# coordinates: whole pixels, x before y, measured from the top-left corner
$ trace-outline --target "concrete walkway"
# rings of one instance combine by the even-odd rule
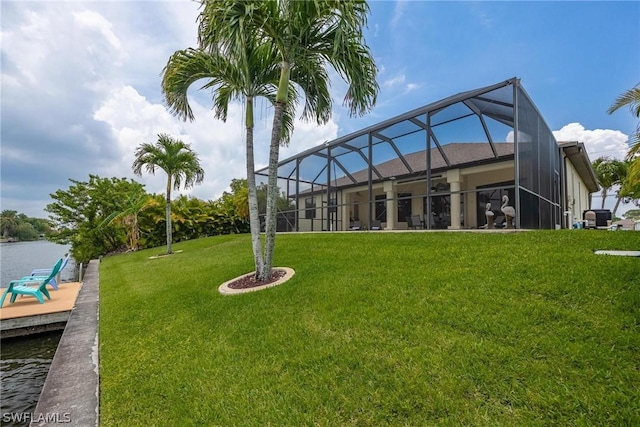
[[[36,408],[34,412],[30,426],[76,426],[83,427],[98,426],[99,416],[99,368],[98,345],[99,261],[93,259],[88,265],[75,307],[67,323],[51,365]]]

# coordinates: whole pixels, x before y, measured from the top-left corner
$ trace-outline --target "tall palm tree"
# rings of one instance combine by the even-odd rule
[[[628,106],[635,117],[640,118],[640,83],[633,88],[620,95],[607,111],[610,114],[625,106]],[[629,140],[630,149],[627,154],[627,159],[632,159],[638,155],[640,155],[640,121],[636,128],[636,133]]]
[[[171,188],[178,190],[183,186],[189,188],[196,184],[200,184],[204,178],[204,172],[200,165],[199,158],[189,145],[166,134],[159,134],[157,144],[144,143],[138,146],[135,154],[136,158],[132,166],[133,171],[136,175],[141,176],[143,166],[150,174],[154,175],[157,167],[167,173],[166,196],[166,224],[167,254],[172,254],[171,197]]]
[[[188,101],[187,93],[190,86],[197,81],[205,78],[208,82],[200,89],[211,89],[213,101],[215,118],[226,121],[229,103],[233,100],[240,100],[245,102],[246,156],[246,168],[250,225],[252,237],[252,246],[256,272],[262,271],[264,263],[263,259],[255,175],[254,146],[254,100],[259,97],[267,98],[273,105],[279,77],[276,53],[269,44],[258,45],[246,43],[241,59],[227,54],[214,46],[206,49],[195,49],[191,48],[177,51],[172,55],[163,71],[162,88],[167,103],[171,112],[184,120],[191,120],[195,119]],[[285,124],[282,130],[282,140],[288,141],[293,127],[293,118],[291,113],[295,108],[295,97],[290,97],[283,120]]]
[[[268,168],[268,190],[265,234],[266,238],[263,270],[257,274],[259,280],[267,280],[271,275],[275,238],[278,190],[277,181],[277,168],[283,120],[289,98],[290,82],[294,72],[307,77],[297,82],[305,97],[305,106],[301,116],[306,119],[314,119],[319,125],[330,120],[332,103],[330,96],[317,96],[318,88],[328,85],[328,66],[334,69],[349,85],[344,101],[352,115],[362,115],[369,111],[375,103],[379,87],[376,81],[377,70],[371,52],[365,43],[362,30],[366,23],[369,8],[365,1],[342,2],[327,0],[304,1],[288,0],[266,0],[259,2],[228,0],[204,1],[199,20],[199,42],[201,47],[207,48],[218,47],[231,56],[244,60],[244,47],[249,40],[257,45],[266,44],[274,47],[278,55],[280,76],[275,102]]]

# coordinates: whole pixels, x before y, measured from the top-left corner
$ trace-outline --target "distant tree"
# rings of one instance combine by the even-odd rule
[[[204,172],[200,165],[199,158],[189,145],[166,134],[159,134],[157,144],[143,143],[136,149],[136,159],[131,167],[136,175],[141,176],[143,167],[151,174],[155,174],[156,168],[162,169],[167,174],[166,195],[166,230],[167,254],[172,254],[171,192],[172,188],[179,190],[183,184],[185,188],[189,188],[196,184],[200,184],[204,178]]]
[[[31,223],[23,221],[16,227],[15,234],[19,241],[24,241],[37,240],[40,233],[35,229]]]
[[[616,185],[621,185],[627,174],[628,167],[626,162],[611,158],[604,156],[606,157],[601,157],[592,162],[592,166],[598,179],[601,189],[602,200],[601,209],[604,209],[606,197],[608,196],[608,192]],[[614,211],[614,215],[620,202],[621,195],[617,194],[617,201]]]
[[[634,209],[626,212],[622,215],[624,219],[640,220],[640,209]]]
[[[3,210],[0,214],[0,227],[2,230],[2,235],[4,239],[8,238],[14,234],[16,229],[18,225],[17,211],[13,210]]]

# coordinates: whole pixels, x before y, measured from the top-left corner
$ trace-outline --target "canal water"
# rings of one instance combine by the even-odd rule
[[[0,342],[0,426],[28,426],[37,402],[62,333],[62,330],[25,337],[5,339]],[[35,268],[50,268],[69,251],[69,246],[55,244],[47,241],[0,243],[0,266],[1,286],[6,287],[11,280],[27,275]],[[61,281],[70,281],[77,280],[78,271],[74,268],[74,264],[71,260],[61,274]],[[9,304],[8,298],[5,304]]]

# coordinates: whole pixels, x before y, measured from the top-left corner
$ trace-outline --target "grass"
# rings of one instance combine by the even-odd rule
[[[253,270],[249,236],[223,236],[175,244],[181,254],[149,260],[160,248],[106,258],[100,268],[101,426],[269,426],[299,426],[472,425],[477,426],[640,425],[640,258],[593,255],[593,249],[640,249],[640,233],[587,230],[563,230],[501,234],[475,233],[364,233],[280,235],[277,242],[276,264],[294,268],[297,274],[286,284],[258,292],[222,297],[216,290],[222,282]]]

